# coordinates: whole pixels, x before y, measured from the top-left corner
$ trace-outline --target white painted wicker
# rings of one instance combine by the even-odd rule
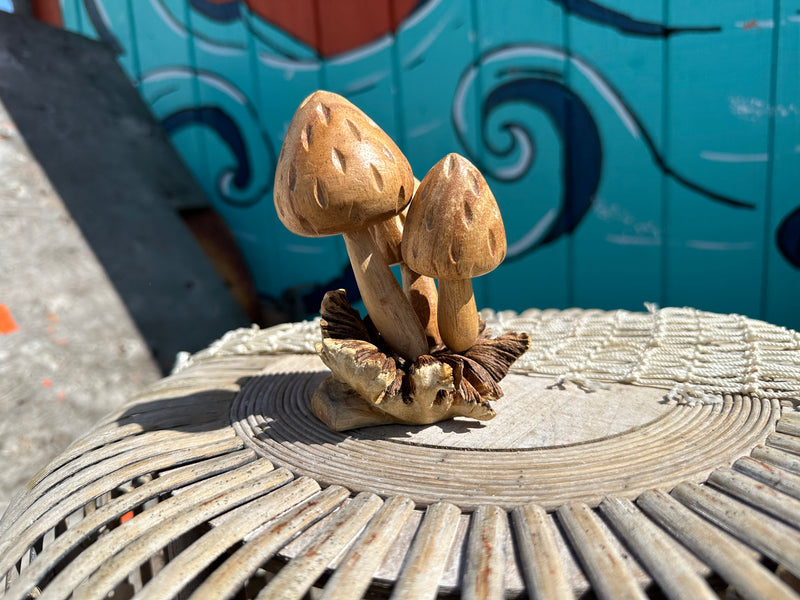
[[[800,392],[800,338],[796,332],[738,316],[671,308],[643,313],[572,310],[486,314],[493,331],[528,330],[534,343],[503,384],[507,395],[497,403],[498,418],[478,426],[464,419],[425,427],[387,426],[334,434],[308,413],[309,394],[327,374],[311,348],[320,335],[315,322],[233,331],[208,349],[185,359],[175,373],[150,387],[83,436],[32,480],[26,493],[14,500],[0,524],[0,591],[8,598],[103,598],[108,597],[303,598],[313,590],[324,598],[392,597],[429,598],[443,593],[475,598],[524,596],[558,598],[592,592],[602,598],[642,597],[715,598],[730,586],[743,598],[798,598],[800,570],[800,416],[792,406]]]

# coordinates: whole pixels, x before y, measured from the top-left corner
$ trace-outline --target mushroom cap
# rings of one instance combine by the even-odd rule
[[[442,159],[426,174],[414,196],[406,216],[402,244],[402,255],[405,262],[415,272],[439,279],[452,280],[468,279],[488,273],[501,263],[506,253],[506,239],[504,227],[497,203],[485,179],[474,165],[464,157],[451,153]]]
[[[332,235],[355,231],[400,213],[410,201],[414,186],[414,177],[408,161],[390,137],[362,111],[340,95],[324,91],[316,91],[303,101],[293,117],[284,140],[275,175],[274,202],[280,221],[293,233],[309,237]]]

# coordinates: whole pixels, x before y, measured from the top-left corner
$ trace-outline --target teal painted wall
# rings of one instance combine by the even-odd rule
[[[320,287],[341,274],[347,282],[347,258],[340,238],[303,239],[286,232],[275,215],[271,194],[272,177],[283,136],[296,106],[310,92],[321,87],[347,96],[398,141],[420,179],[442,155],[454,151],[466,155],[485,172],[505,219],[510,252],[504,265],[475,283],[478,306],[520,310],[528,307],[643,308],[644,302],[740,313],[800,330],[800,0],[729,0],[723,3],[699,3],[688,0],[471,0],[339,0],[323,4],[312,0],[62,0],[65,27],[108,42],[120,52],[120,61],[234,233],[262,295],[278,300],[287,292],[313,310]]]

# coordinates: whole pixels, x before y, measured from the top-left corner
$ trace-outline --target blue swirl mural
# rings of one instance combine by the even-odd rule
[[[507,260],[516,260],[557,239],[562,235],[572,233],[590,208],[601,177],[603,155],[601,137],[590,107],[574,88],[595,90],[594,101],[605,103],[611,107],[628,134],[642,141],[644,149],[662,172],[681,184],[712,200],[734,208],[753,209],[754,203],[721,194],[685,177],[668,164],[640,119],[622,97],[598,71],[582,58],[551,46],[525,44],[503,47],[484,54],[463,73],[453,102],[452,113],[453,125],[467,154],[487,175],[501,181],[520,181],[530,169],[535,158],[533,136],[522,123],[504,120],[500,125],[511,141],[505,148],[499,148],[488,139],[486,129],[492,113],[504,104],[517,102],[534,105],[545,111],[555,127],[563,144],[562,197],[557,215],[535,223],[521,240],[510,243]],[[466,113],[467,99],[479,92],[476,88],[481,81],[495,82],[488,90],[479,89],[485,96],[481,103],[479,121],[481,125],[481,148],[471,147],[466,135],[469,119]],[[489,164],[483,156],[487,152],[492,157],[506,160],[499,166]],[[564,73],[571,67],[571,81],[567,83]]]
[[[220,203],[240,207],[251,206],[261,201],[271,188],[276,159],[271,142],[261,131],[258,115],[244,95],[232,84],[220,76],[212,73],[198,72],[183,68],[154,70],[140,81],[140,90],[163,125],[167,134],[172,136],[188,128],[198,128],[215,136],[230,153],[234,164],[226,167],[222,159],[211,168],[219,170],[214,188],[207,190]],[[200,96],[204,105],[187,104],[187,100]]]
[[[161,123],[167,135],[172,135],[184,128],[199,125],[206,125],[215,131],[230,149],[236,159],[236,165],[232,173],[226,174],[226,180],[220,181],[220,189],[224,190],[232,183],[237,190],[246,190],[252,179],[252,170],[244,138],[236,123],[219,107],[200,106],[177,111],[162,119]],[[245,205],[259,201],[259,197],[252,197],[241,203]],[[230,194],[225,194],[227,201],[237,204]]]
[[[330,4],[299,0],[289,11],[265,0],[126,0],[127,11],[107,0],[61,0],[68,22],[76,23],[127,59],[132,77],[159,121],[200,179],[213,205],[230,225],[255,276],[259,290],[294,306],[294,316],[315,311],[320,294],[333,284],[346,286],[351,299],[358,296],[341,244],[334,240],[298,240],[284,233],[272,212],[271,189],[277,151],[294,109],[304,96],[321,86],[349,97],[399,140],[421,179],[429,166],[448,151],[462,152],[487,174],[503,211],[510,211],[508,266],[529,265],[542,250],[579,237],[589,226],[594,240],[659,246],[670,260],[683,261],[693,249],[707,249],[707,272],[741,266],[732,253],[728,265],[713,249],[753,249],[748,259],[753,269],[764,266],[758,244],[773,244],[770,250],[792,269],[800,269],[800,210],[781,202],[767,203],[754,181],[765,181],[771,171],[761,164],[771,160],[767,127],[753,121],[777,118],[772,107],[752,114],[735,109],[734,102],[758,107],[774,90],[769,82],[748,92],[748,75],[736,73],[733,59],[722,71],[710,63],[736,54],[740,63],[756,52],[773,52],[769,35],[791,22],[772,23],[772,0],[755,3],[765,11],[736,6],[669,8],[670,23],[661,22],[658,10],[624,0],[533,0],[508,3],[531,28],[514,24],[515,15],[493,15],[499,7],[474,0],[377,0],[368,4],[345,0]],[[670,147],[664,138],[679,135],[665,128],[637,87],[677,73],[697,89],[699,107],[718,86],[734,91],[716,95],[715,113],[692,111],[692,106],[669,106],[670,128],[683,125],[682,136],[694,126],[705,146]],[[643,82],[631,84],[617,72],[621,64],[583,48],[581,37],[560,35],[573,28],[587,35],[658,57],[650,62],[631,59],[624,66]],[[762,220],[767,210],[780,211],[766,243],[744,230],[750,219]],[[619,171],[635,155],[645,193],[627,188]],[[647,194],[661,189],[669,191],[668,210],[653,222]],[[691,207],[704,217],[684,227],[679,213],[668,225],[657,220],[671,215],[672,206]],[[647,239],[626,234],[637,218],[653,234]],[[650,74],[648,65],[659,69],[669,55],[670,72]],[[598,231],[612,220],[620,231]],[[349,15],[346,28],[337,22],[337,14]],[[641,259],[632,252],[627,255],[632,265]],[[510,287],[497,294],[515,295]]]
[[[116,36],[112,31],[112,26],[106,13],[103,5],[96,0],[84,0],[85,9],[92,25],[101,39],[117,54],[122,54],[126,51]]]

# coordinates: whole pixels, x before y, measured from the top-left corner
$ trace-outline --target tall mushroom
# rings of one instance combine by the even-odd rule
[[[506,251],[505,231],[496,201],[484,178],[475,166],[462,156],[451,153],[434,165],[422,181],[406,216],[402,245],[402,257],[412,270],[439,280],[438,324],[443,343],[454,352],[463,352],[474,344],[479,332],[479,320],[472,287],[471,278],[482,275],[496,268],[504,259]]]
[[[371,231],[375,244],[381,251],[388,265],[399,265],[403,289],[423,327],[426,335],[429,349],[441,344],[436,314],[438,303],[438,297],[435,282],[432,278],[419,274],[410,269],[402,259],[401,246],[404,224],[407,210],[393,218],[382,221],[373,227]],[[415,179],[414,194],[420,184],[419,180]]]
[[[380,252],[375,247],[369,230],[376,222],[396,217],[410,201],[414,187],[414,178],[408,161],[388,135],[358,108],[339,95],[318,90],[306,98],[297,110],[289,126],[278,162],[275,177],[274,202],[280,221],[293,233],[308,237],[342,234],[364,304],[375,326],[389,346],[401,356],[413,360],[428,351],[425,333],[409,302]]]

